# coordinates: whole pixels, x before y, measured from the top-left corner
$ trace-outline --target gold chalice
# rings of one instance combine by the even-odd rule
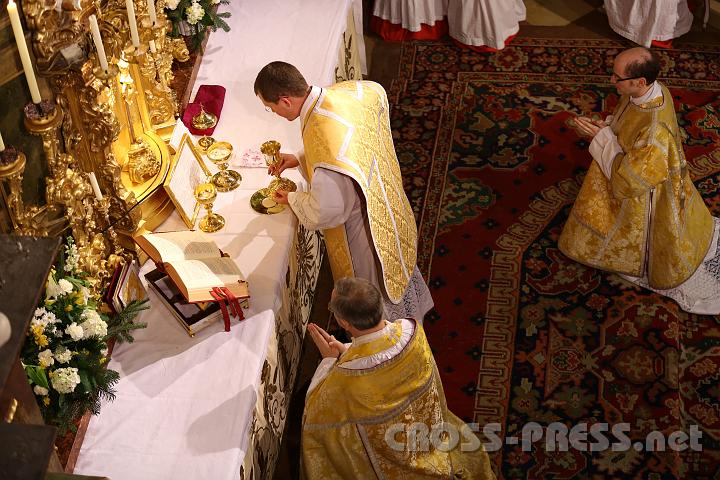
[[[225,224],[225,219],[221,215],[212,212],[212,207],[217,195],[215,184],[207,182],[209,183],[203,183],[197,186],[194,191],[194,195],[199,204],[203,205],[207,212],[205,217],[200,220],[199,227],[203,232],[210,233],[220,230]]]
[[[219,192],[227,192],[233,190],[239,186],[242,177],[239,172],[232,170],[228,170],[228,161],[233,152],[233,148],[231,144],[227,142],[215,142],[209,146],[206,154],[209,160],[219,167],[219,171],[212,178],[212,182]]]
[[[282,212],[285,206],[274,201],[274,193],[278,190],[293,192],[297,190],[296,184],[291,180],[276,175],[270,182],[268,186],[257,191],[251,198],[251,207],[260,213],[272,214]],[[274,140],[265,141],[261,146],[261,151],[268,166],[277,166],[281,161],[280,150],[281,144]]]

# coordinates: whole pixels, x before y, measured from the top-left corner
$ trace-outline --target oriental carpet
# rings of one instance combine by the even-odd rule
[[[507,445],[490,455],[503,479],[604,478],[704,479],[720,477],[720,322],[716,317],[685,314],[673,301],[625,282],[620,277],[574,263],[559,252],[556,242],[591,160],[587,140],[577,135],[571,120],[578,113],[607,116],[619,99],[609,80],[614,56],[630,44],[608,40],[518,39],[500,53],[482,54],[461,49],[445,41],[405,43],[402,49],[399,73],[390,90],[392,129],[407,191],[419,225],[418,264],[430,287],[437,307],[426,316],[425,327],[440,370],[450,409],[468,422],[500,424],[502,436],[517,435],[529,421],[545,426],[556,421],[571,427],[584,423],[628,424],[627,435],[634,443],[653,430],[667,434],[697,425],[702,432],[703,452],[646,451],[550,451],[541,440],[524,452],[520,445]],[[686,134],[685,149],[693,178],[713,214],[720,216],[720,47],[676,42],[675,49],[660,51],[663,67],[661,79],[673,93],[680,124]]]

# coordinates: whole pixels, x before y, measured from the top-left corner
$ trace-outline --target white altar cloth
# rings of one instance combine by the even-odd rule
[[[227,7],[232,14],[228,22],[231,27],[231,43],[223,32],[219,31],[210,37],[193,89],[192,99],[201,84],[219,84],[226,88],[225,102],[221,118],[213,135],[216,140],[235,138],[235,146],[257,146],[271,138],[281,142],[283,152],[298,151],[302,145],[298,122],[288,122],[272,113],[266,112],[254,93],[253,86],[257,74],[262,67],[275,60],[281,60],[295,65],[310,84],[325,86],[335,83],[335,69],[349,11],[352,7],[357,21],[357,5],[353,6],[353,0],[265,0],[261,1],[233,1]],[[355,0],[355,4],[361,4],[361,0]]]
[[[270,178],[264,169],[238,169],[244,178],[236,191],[219,195],[213,210],[226,217],[226,227],[211,236],[221,249],[235,259],[249,283],[251,299],[243,322],[232,321],[231,332],[225,333],[221,322],[202,330],[191,339],[150,289],[151,309],[142,313],[138,320],[148,323],[148,328],[135,331],[135,343],[116,345],[109,367],[119,372],[121,377],[116,387],[117,397],[113,402],[102,401],[101,415],[91,418],[74,472],[78,474],[106,476],[114,480],[205,479],[236,479],[247,449],[248,432],[270,336],[274,334],[276,314],[279,308],[288,262],[288,251],[295,233],[296,220],[289,210],[270,216],[258,215],[249,206],[250,195],[267,184]],[[186,228],[174,212],[157,230],[166,231]],[[302,188],[303,184],[298,172],[288,172],[284,175],[293,179]],[[148,260],[141,270],[142,275],[155,266]]]

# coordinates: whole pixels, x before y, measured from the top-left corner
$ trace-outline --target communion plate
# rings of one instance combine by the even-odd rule
[[[267,197],[267,189],[263,188],[255,192],[252,196],[250,200],[251,207],[257,212],[263,214],[274,214],[282,212],[285,208],[285,205],[276,203],[273,199]]]

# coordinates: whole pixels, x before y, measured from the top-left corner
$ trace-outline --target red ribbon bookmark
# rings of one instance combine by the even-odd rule
[[[219,303],[222,312],[225,330],[226,332],[230,332],[230,314],[234,317],[238,317],[239,320],[244,320],[244,315],[237,297],[226,287],[214,287],[210,292],[211,296]],[[226,307],[225,301],[227,301],[227,305]]]

